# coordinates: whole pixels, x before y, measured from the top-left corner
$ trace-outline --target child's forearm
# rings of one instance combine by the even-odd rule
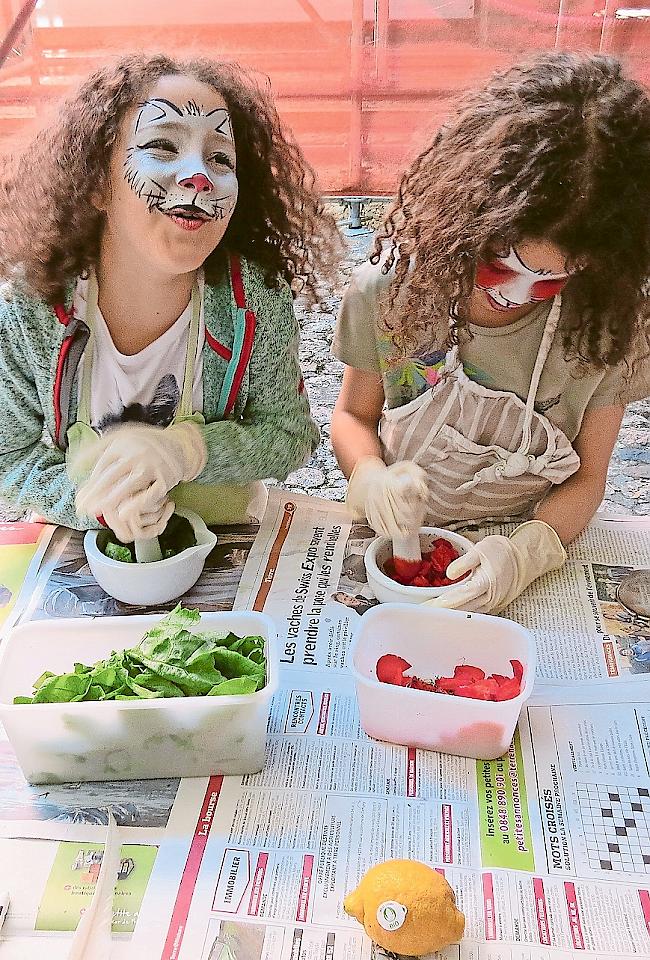
[[[344,410],[334,410],[331,426],[331,440],[340,468],[348,479],[357,462],[362,458],[368,456],[382,457],[382,452],[378,435],[376,422],[365,421],[357,416]]]
[[[594,516],[602,500],[605,488],[604,479],[583,474],[579,471],[558,486],[553,488],[536,510],[535,519],[542,520],[555,529],[563,544],[567,545],[580,534]]]
[[[544,521],[554,528],[564,544],[568,544],[579,535],[593,517],[601,502],[604,494],[609,462],[615,445],[625,408],[621,404],[586,410],[580,431],[573,444],[581,462],[578,471],[561,484],[552,489],[536,510],[535,518]]]
[[[0,495],[18,509],[26,513],[32,510],[50,522],[81,530],[99,526],[98,522],[91,518],[77,516],[74,503],[76,490],[67,473],[63,452],[39,441],[29,448],[11,453],[7,452],[0,454]]]

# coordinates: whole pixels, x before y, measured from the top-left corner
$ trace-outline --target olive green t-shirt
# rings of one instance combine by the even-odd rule
[[[379,327],[380,298],[389,285],[393,274],[381,274],[381,264],[373,265],[367,262],[354,273],[344,297],[335,332],[332,350],[334,355],[348,366],[381,374],[388,408],[398,407],[412,400],[436,383],[444,366],[445,345],[434,343],[411,358],[395,364],[389,334]],[[631,378],[629,366],[624,363],[603,369],[585,368],[566,359],[562,341],[562,318],[542,373],[535,405],[537,411],[546,415],[573,441],[579,432],[585,411],[592,408],[627,403],[650,395],[650,360],[639,361]],[[546,301],[522,318],[504,327],[490,328],[469,324],[472,338],[460,345],[460,354],[467,376],[486,387],[514,393],[525,401],[552,301]]]

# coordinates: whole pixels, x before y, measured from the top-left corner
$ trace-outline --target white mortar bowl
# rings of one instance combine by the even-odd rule
[[[366,550],[364,557],[368,583],[377,599],[381,602],[418,604],[439,596],[450,589],[450,585],[438,587],[412,587],[399,584],[383,572],[383,564],[393,555],[392,540],[387,537],[379,537],[372,541]],[[424,526],[420,530],[420,544],[422,552],[429,550],[435,540],[442,538],[450,542],[462,556],[474,545],[470,540],[457,533],[440,528]]]
[[[84,539],[84,547],[90,569],[97,582],[107,594],[123,602],[140,605],[154,605],[167,602],[179,597],[190,589],[200,577],[207,557],[217,542],[217,538],[196,513],[179,507],[175,511],[176,515],[187,519],[193,529],[197,545],[183,550],[176,556],[148,563],[127,563],[109,558],[100,549],[96,541],[102,530],[89,530]]]

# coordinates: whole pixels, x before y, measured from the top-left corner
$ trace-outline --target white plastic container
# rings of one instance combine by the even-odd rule
[[[504,754],[510,745],[522,706],[532,693],[536,660],[535,644],[532,635],[517,623],[504,618],[453,610],[420,607],[406,604],[386,604],[372,608],[361,619],[352,644],[351,658],[362,727],[369,736],[384,741],[478,759],[493,759]],[[385,654],[397,654],[413,666],[407,673],[426,680],[440,676],[452,676],[456,664],[470,664],[483,669],[487,675],[495,673],[512,677],[511,659],[520,660],[524,669],[521,692],[515,699],[498,702],[477,700],[402,687],[381,682],[377,679],[376,662]]]
[[[14,696],[30,696],[33,683],[46,669],[57,674],[71,670],[75,661],[90,665],[117,650],[133,647],[161,616],[146,616],[68,619],[29,622],[14,629],[6,640],[0,658],[0,718],[26,778],[30,783],[143,779],[255,773],[262,769],[265,761],[266,731],[271,699],[278,684],[277,634],[272,619],[257,612],[202,613],[201,620],[190,628],[197,632],[209,630],[264,637],[268,679],[264,688],[250,695],[153,699],[147,700],[13,705]]]
[[[387,537],[379,537],[369,544],[364,557],[368,583],[377,599],[381,602],[410,603],[418,604],[443,594],[451,586],[433,587],[415,587],[403,585],[395,581],[383,572],[383,565],[393,555],[392,540]],[[434,527],[422,527],[420,531],[420,545],[423,552],[430,549],[437,539],[445,539],[453,545],[460,555],[465,554],[473,545],[469,539],[457,533]]]
[[[118,600],[136,605],[154,605],[171,601],[183,595],[194,585],[201,575],[207,557],[217,542],[216,536],[196,513],[178,507],[174,513],[188,520],[193,529],[196,545],[183,550],[174,557],[148,563],[127,563],[109,558],[100,550],[97,540],[106,534],[104,530],[89,530],[84,536],[84,547],[90,569],[98,584],[111,596]]]

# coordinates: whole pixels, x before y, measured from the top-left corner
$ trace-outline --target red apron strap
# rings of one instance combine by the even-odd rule
[[[67,312],[62,304],[53,306],[53,311],[65,330],[64,338],[59,349],[53,387],[54,442],[60,449],[65,450],[67,430],[69,426],[70,398],[73,383],[80,361],[89,338],[89,331],[85,323],[77,320],[72,309]]]
[[[55,443],[60,447],[61,418],[62,420],[61,407],[61,383],[66,360],[72,341],[71,337],[65,337],[62,343],[59,353],[57,363],[53,393],[54,418],[55,422]],[[63,304],[55,304],[53,309],[58,321],[66,328],[69,324],[73,313],[68,313]]]

